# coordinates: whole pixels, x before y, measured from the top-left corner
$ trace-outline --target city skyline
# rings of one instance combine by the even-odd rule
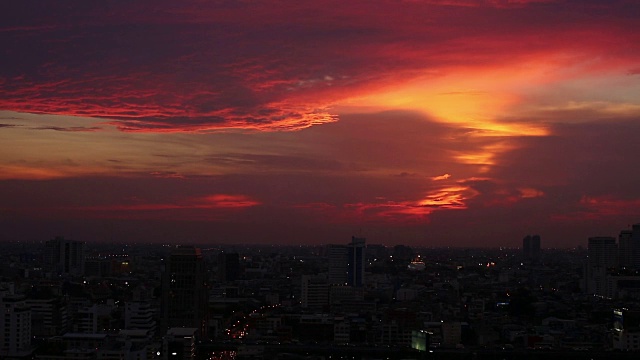
[[[25,1],[0,5],[0,226],[4,227],[0,241],[47,240],[58,234],[78,241],[311,244],[342,243],[351,236],[362,237],[372,244],[471,247],[520,246],[526,234],[540,234],[544,248],[586,246],[588,237],[612,236],[640,221],[640,172],[634,166],[640,147],[635,138],[640,128],[640,27],[637,20],[640,4],[630,1],[485,0],[344,2],[174,2],[156,1],[102,3]]]

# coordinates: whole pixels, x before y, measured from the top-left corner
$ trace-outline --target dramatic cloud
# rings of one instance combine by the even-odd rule
[[[598,3],[521,1],[404,2],[350,3],[327,1],[277,4],[272,1],[243,2],[155,1],[97,3],[82,1],[52,2],[26,1],[3,4],[0,44],[3,54],[0,86],[3,91],[0,108],[15,111],[103,118],[123,131],[204,131],[233,128],[273,130],[291,130],[336,121],[338,113],[331,107],[376,94],[385,94],[383,105],[394,104],[414,107],[420,101],[424,110],[457,122],[462,114],[467,122],[471,111],[489,106],[487,114],[515,101],[525,87],[564,78],[635,65],[637,32],[628,31],[635,25],[634,6],[628,2],[608,6],[605,12]],[[434,82],[451,84],[433,103],[415,90],[440,91],[424,85]],[[512,132],[506,127],[475,117],[477,127]],[[408,93],[412,95],[398,102],[393,96]],[[482,73],[491,74],[491,85]],[[606,53],[608,59],[597,58]]]
[[[72,232],[105,241],[104,229],[118,222],[124,239],[178,240],[225,241],[278,242],[335,242],[361,232],[374,242],[444,245],[516,245],[527,232],[543,234],[543,246],[574,246],[591,234],[615,233],[630,223],[639,222],[640,170],[636,169],[640,120],[638,1],[531,0],[287,1],[49,1],[27,0],[0,4],[0,225],[6,230],[0,241]]]

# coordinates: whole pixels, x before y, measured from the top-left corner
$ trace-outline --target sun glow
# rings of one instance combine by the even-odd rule
[[[368,108],[403,109],[419,111],[433,117],[437,121],[460,127],[478,130],[476,136],[542,136],[550,134],[548,129],[539,124],[501,121],[508,113],[510,108],[517,105],[522,101],[521,94],[527,87],[546,82],[544,74],[549,71],[546,65],[530,64],[514,68],[500,68],[486,69],[480,68],[458,69],[449,69],[446,75],[431,74],[400,85],[392,86],[350,101],[348,105]]]

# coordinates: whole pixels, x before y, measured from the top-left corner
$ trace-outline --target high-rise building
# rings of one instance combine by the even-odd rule
[[[24,358],[32,352],[31,345],[31,311],[25,300],[24,296],[12,294],[0,294],[0,307],[2,311],[0,318],[0,358]]]
[[[640,270],[640,224],[634,224],[631,227],[631,245],[629,250],[631,254],[630,258],[631,262],[631,267],[637,270]]]
[[[54,239],[50,240],[45,243],[44,262],[48,270],[56,272],[59,274],[82,275],[84,274],[84,264],[85,260],[84,247],[84,242],[65,239],[64,237],[55,237]]]
[[[360,238],[352,237],[352,242],[347,245],[348,253],[347,283],[347,285],[357,287],[363,286],[364,282],[365,257],[366,239]]]
[[[523,253],[524,258],[530,260],[535,260],[539,258],[541,241],[539,235],[528,235],[523,238],[523,243],[522,247]]]
[[[60,297],[45,297],[43,298],[30,298],[26,299],[26,304],[31,308],[32,330],[33,337],[49,337],[61,335],[68,330],[69,319],[68,318],[66,304]]]
[[[631,262],[631,266],[637,270],[640,270],[640,223],[632,225],[631,243],[630,250],[631,255],[630,257]]]
[[[633,244],[632,240],[633,230],[622,230],[619,235],[618,240],[619,247],[618,256],[619,267],[633,267]]]
[[[616,239],[613,237],[592,237],[588,239],[588,258],[585,267],[585,291],[589,294],[595,294],[603,296],[611,296],[607,282],[608,278],[609,270],[616,267],[617,263],[617,250]]]
[[[346,245],[340,245],[332,244],[327,246],[327,253],[329,265],[328,274],[328,283],[332,285],[344,285],[360,287],[364,284],[364,271],[366,260],[366,255],[365,251],[366,245],[366,239],[362,238],[353,237],[351,242]]]
[[[614,312],[612,341],[613,349],[627,351],[636,351],[640,350],[640,312],[626,309],[615,309]]]
[[[331,284],[345,285],[347,282],[348,254],[347,246],[343,245],[332,244],[327,246],[327,253],[329,265],[328,273],[328,283]]]
[[[640,270],[640,224],[634,224],[630,230],[622,230],[619,235],[619,249],[618,256],[619,266],[621,267]]]
[[[199,336],[206,338],[208,317],[207,312],[207,292],[205,272],[201,250],[197,248],[188,246],[179,246],[172,251],[165,264],[165,270],[162,281],[162,317],[164,329],[178,327],[197,328]]]
[[[590,237],[588,240],[588,264],[590,267],[613,268],[617,266],[617,250],[616,239],[613,237]]]
[[[322,310],[329,305],[329,285],[325,276],[315,276],[303,275],[301,278],[301,305],[303,308],[307,308],[315,310]]]
[[[240,270],[239,253],[220,253],[218,256],[218,277],[221,282],[230,282],[234,281],[238,279],[240,274]]]

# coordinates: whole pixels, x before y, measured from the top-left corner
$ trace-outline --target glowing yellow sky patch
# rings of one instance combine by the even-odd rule
[[[539,106],[537,110],[550,112],[555,111],[589,111],[607,116],[632,116],[640,113],[640,104],[626,103],[619,103],[607,101],[567,101],[567,102],[559,104],[544,106]]]
[[[473,191],[467,186],[451,186],[439,189],[429,194],[423,199],[418,202],[419,206],[435,207],[442,208],[466,208],[465,200],[474,195],[469,193]]]
[[[501,153],[514,149],[514,146],[503,141],[498,142],[480,146],[474,151],[457,152],[453,157],[459,163],[471,165],[480,165],[479,172],[482,173],[486,173],[489,169],[489,167],[496,164],[496,156]]]
[[[424,113],[439,121],[466,128],[479,130],[477,136],[547,136],[549,132],[542,124],[506,122],[497,120],[508,114],[510,108],[518,105],[521,100],[519,94],[523,87],[532,86],[546,81],[548,66],[544,64],[538,66],[529,64],[511,68],[477,69],[449,69],[450,74],[442,76],[425,76],[403,84],[389,87],[349,101],[350,106],[367,108],[412,110]]]

